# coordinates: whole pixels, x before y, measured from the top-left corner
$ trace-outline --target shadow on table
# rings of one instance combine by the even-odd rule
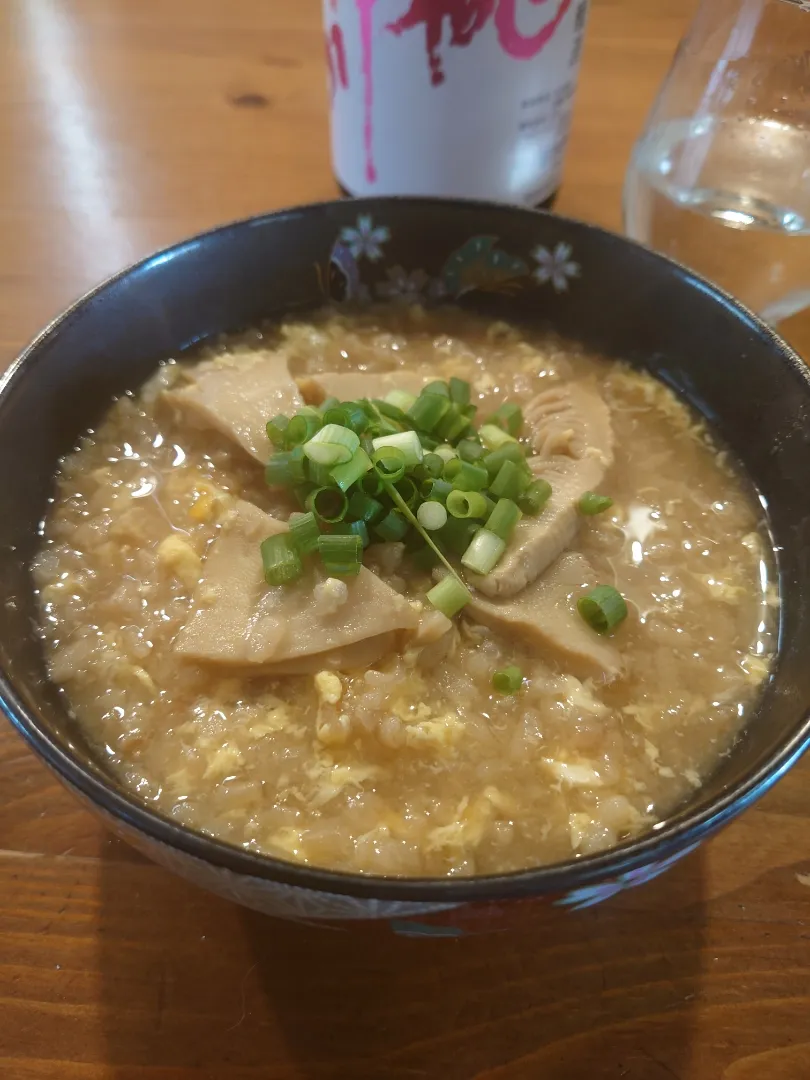
[[[555,1080],[669,1080],[689,1074],[692,1013],[700,987],[703,930],[702,855],[696,852],[659,879],[583,912],[518,904],[511,929],[456,938],[407,938],[396,935],[388,924],[358,924],[335,929],[274,920],[208,895],[115,844],[103,865],[101,935],[102,1014],[111,1077],[126,1080],[150,1067],[161,1080],[344,1080],[409,1080],[416,1077],[466,1080],[477,1076]]]

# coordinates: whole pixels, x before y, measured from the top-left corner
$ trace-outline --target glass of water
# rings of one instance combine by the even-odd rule
[[[810,0],[703,0],[680,47],[633,152],[624,187],[624,224],[627,235],[680,261],[720,284],[773,324],[800,314],[810,322]]]

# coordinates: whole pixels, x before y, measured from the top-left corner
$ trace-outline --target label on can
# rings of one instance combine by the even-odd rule
[[[534,205],[548,197],[558,185],[569,127],[589,0],[324,0],[326,44],[330,75],[332,156],[336,179],[353,195],[414,194],[476,197]]]

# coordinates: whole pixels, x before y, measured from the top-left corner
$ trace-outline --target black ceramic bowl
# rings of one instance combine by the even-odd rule
[[[581,905],[653,876],[759,797],[795,761],[810,740],[810,663],[810,542],[806,489],[810,470],[810,379],[800,359],[763,324],[721,292],[685,269],[619,237],[560,217],[480,203],[407,199],[372,199],[311,206],[225,226],[147,259],[95,289],[43,332],[12,367],[0,385],[0,579],[5,602],[0,608],[0,692],[4,709],[34,751],[117,831],[162,864],[247,905],[274,913],[346,918],[405,916],[476,902],[542,895],[558,903]],[[85,744],[45,672],[29,571],[58,460],[102,414],[115,394],[140,385],[159,361],[202,338],[331,301],[357,300],[401,294],[458,300],[478,309],[552,329],[602,353],[647,368],[682,394],[706,417],[744,466],[759,491],[777,549],[782,603],[778,666],[744,735],[710,781],[678,812],[648,835],[600,855],[508,875],[452,880],[400,880],[326,872],[251,854],[187,829],[155,813],[108,775],[101,756]]]

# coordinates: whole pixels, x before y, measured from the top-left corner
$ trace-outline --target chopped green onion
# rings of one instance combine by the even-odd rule
[[[441,477],[445,462],[441,455],[431,452],[424,455],[422,461],[422,465],[426,472],[428,478],[436,478]]]
[[[428,432],[432,432],[450,406],[448,397],[432,393],[426,393],[424,389],[408,411],[408,415],[415,426]]]
[[[440,421],[435,430],[437,435],[451,443],[457,441],[461,435],[466,433],[470,427],[470,421],[461,412],[458,406],[451,403],[447,411]]]
[[[453,489],[452,484],[442,478],[433,479],[425,481],[422,485],[420,491],[424,499],[428,499],[445,503],[448,495]]]
[[[391,419],[381,416],[378,420],[374,422],[368,430],[373,437],[378,437],[399,434],[403,429],[403,425]]]
[[[321,465],[306,458],[305,460],[307,479],[316,486],[323,487],[335,486],[335,482],[332,475],[330,466]]]
[[[526,469],[511,461],[506,461],[501,466],[496,477],[489,485],[490,493],[498,498],[507,498],[516,501],[530,485],[531,478]]]
[[[341,489],[345,491],[368,472],[372,467],[371,460],[362,447],[358,447],[350,461],[333,467],[331,471],[331,476]]]
[[[448,444],[442,444],[437,446],[433,452],[434,455],[440,457],[445,464],[450,461],[456,459],[458,456],[456,450]]]
[[[440,443],[440,440],[421,430],[418,433],[423,448],[426,452],[435,450]]]
[[[364,476],[360,482],[360,486],[363,492],[368,495],[373,497],[379,494],[383,491],[383,483],[375,469]]]
[[[269,421],[266,426],[267,437],[274,447],[279,449],[284,446],[286,430],[289,424],[289,420],[284,414],[279,414]]]
[[[294,545],[300,555],[305,555],[317,550],[320,533],[315,516],[311,511],[307,513],[291,516],[289,522],[289,532]]]
[[[322,426],[321,419],[315,410],[311,413],[306,413],[302,410],[291,418],[285,432],[284,440],[286,445],[291,448],[302,444],[309,440]]]
[[[353,402],[343,402],[324,411],[323,416],[324,424],[334,424],[348,428],[359,435],[369,426],[370,420],[367,414],[360,404]]]
[[[472,599],[471,595],[459,578],[452,574],[448,574],[426,594],[426,598],[434,608],[449,618],[453,617]]]
[[[601,634],[606,634],[626,618],[628,612],[626,603],[623,597],[612,585],[598,585],[577,600],[577,609],[579,613],[592,629]]]
[[[291,451],[284,451],[273,454],[268,461],[265,467],[265,482],[272,487],[290,487],[303,482],[306,478],[305,474],[303,452],[300,446]]]
[[[405,411],[399,407],[384,400],[375,399],[373,403],[381,415],[393,421],[398,425],[398,429],[407,429],[411,427],[411,420]]]
[[[521,687],[524,681],[521,669],[515,665],[511,665],[493,673],[492,680],[492,686],[498,693],[505,694],[512,694],[517,692]]]
[[[487,470],[491,479],[496,476],[502,464],[508,460],[518,464],[523,464],[526,459],[521,446],[515,442],[509,442],[495,450],[486,453],[481,463]]]
[[[403,515],[418,531],[429,546],[433,549],[447,569],[461,583],[460,578],[441,550],[436,544],[430,533],[425,530],[411,510],[404,502],[394,486],[386,481],[386,490]]]
[[[318,407],[321,414],[322,415],[331,408],[340,406],[340,402],[338,398],[332,396],[324,399]]]
[[[463,406],[469,405],[471,392],[470,383],[456,377],[449,378],[449,392],[451,400],[458,405]]]
[[[480,428],[478,433],[481,441],[489,450],[494,450],[507,443],[518,441],[501,428],[494,424],[487,423]]]
[[[366,523],[362,520],[357,520],[349,522],[345,521],[330,526],[330,535],[356,535],[360,537],[362,545],[365,549],[370,543],[369,535]]]
[[[476,533],[467,549],[461,557],[462,565],[475,572],[484,575],[489,574],[504,553],[506,546],[506,542],[494,533],[485,528],[481,528]]]
[[[435,380],[423,386],[421,393],[438,395],[447,398],[451,397],[448,385],[444,380]]]
[[[413,510],[419,501],[419,492],[414,482],[410,477],[406,475],[396,482],[394,486],[399,493],[405,503]]]
[[[408,431],[372,439],[375,452],[384,447],[391,447],[400,451],[403,456],[405,466],[409,467],[421,462],[423,458],[423,449],[419,437],[414,430]]]
[[[302,484],[300,485],[296,485],[293,489],[293,494],[297,502],[302,509],[302,510],[306,510],[306,499],[313,489],[312,484]]]
[[[268,585],[275,586],[287,584],[296,580],[303,574],[303,565],[300,557],[288,533],[282,533],[268,537],[262,542],[260,547],[265,581]]]
[[[437,534],[437,538],[442,545],[453,553],[459,556],[464,555],[479,527],[476,523],[468,519],[455,518],[451,516],[444,527]]]
[[[354,576],[360,573],[362,562],[362,540],[358,534],[347,535],[330,534],[319,537],[318,549],[326,571],[331,576]]]
[[[407,533],[409,527],[407,519],[398,510],[394,509],[388,512],[387,515],[374,526],[375,533],[384,541],[398,541],[403,539]]]
[[[482,519],[487,511],[487,500],[481,493],[474,491],[452,490],[447,498],[446,507],[450,514],[457,518],[477,518]]]
[[[353,431],[337,424],[330,423],[321,428],[303,447],[304,454],[311,460],[324,465],[332,466],[350,461],[360,444],[359,436]]]
[[[585,516],[593,516],[603,512],[610,508],[613,504],[612,498],[588,491],[583,494],[578,504],[579,513]]]
[[[385,507],[380,501],[361,490],[357,490],[351,496],[348,503],[347,516],[350,520],[362,520],[369,524],[373,524],[385,514]]]
[[[517,436],[523,423],[523,416],[521,408],[517,404],[507,402],[501,405],[489,418],[488,423],[497,425],[513,436]]]
[[[381,481],[388,481],[395,482],[404,476],[406,466],[404,453],[398,448],[393,446],[383,446],[373,452],[371,459],[375,470]]]
[[[419,523],[426,529],[430,531],[434,531],[442,528],[447,523],[448,517],[448,511],[442,503],[428,500],[423,502],[418,508],[416,517]]]
[[[308,511],[312,512],[317,520],[330,524],[342,521],[345,517],[348,506],[348,500],[344,492],[335,488],[322,487],[312,490],[307,497],[305,505]]]
[[[385,403],[394,406],[403,413],[407,413],[416,400],[416,396],[403,390],[398,389],[394,389],[387,394],[384,399]]]
[[[486,521],[486,528],[504,540],[508,542],[515,527],[522,516],[522,512],[513,500],[501,498]]]
[[[474,464],[479,462],[482,457],[486,454],[486,450],[480,442],[475,439],[470,438],[466,438],[459,441],[456,447],[456,451],[461,458]]]
[[[486,468],[458,459],[460,463],[458,468],[453,470],[454,475],[450,478],[455,489],[466,491],[481,491],[488,486],[489,479]]]
[[[518,504],[523,512],[529,515],[536,515],[542,510],[552,493],[552,488],[549,482],[543,479],[537,479],[531,483],[518,500]]]

